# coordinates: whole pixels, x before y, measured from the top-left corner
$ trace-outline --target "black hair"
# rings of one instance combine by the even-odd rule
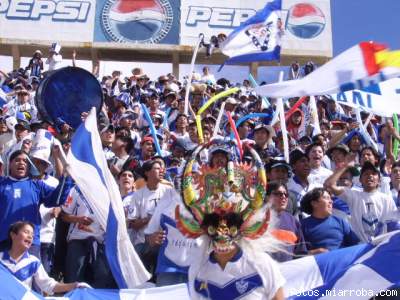
[[[202,228],[207,229],[207,227],[212,226],[215,228],[217,228],[221,219],[227,220],[226,221],[228,228],[232,227],[230,226],[235,226],[239,229],[242,225],[244,221],[241,215],[237,213],[232,213],[222,214],[212,213],[210,214],[205,214],[203,221],[201,225]]]
[[[141,174],[143,178],[147,181],[148,179],[145,173],[151,170],[155,164],[162,164],[157,160],[149,160],[145,162],[144,163],[141,168]]]
[[[377,162],[376,162],[375,166],[379,166],[380,160],[380,156],[378,152],[371,146],[364,146],[360,151],[360,157],[365,150],[370,150],[373,154]]]
[[[392,169],[396,167],[400,167],[400,161],[396,161],[394,162],[393,162],[391,167]]]
[[[271,195],[272,193],[273,192],[280,188],[280,187],[284,187],[284,188],[288,193],[288,189],[285,183],[276,181],[272,181],[274,182],[270,182],[268,185],[266,193],[267,196]]]
[[[319,201],[320,197],[327,191],[325,188],[314,188],[314,189],[305,194],[301,200],[301,204],[300,205],[301,211],[302,211],[310,215],[312,214],[313,210],[311,202],[315,201]]]
[[[305,153],[308,158],[309,156],[310,151],[311,153],[312,148],[316,147],[318,146],[322,148],[323,154],[325,154],[325,150],[323,144],[319,142],[313,142],[313,143],[307,146],[305,150]]]
[[[25,151],[21,150],[17,150],[15,151],[10,155],[9,162],[11,162],[17,157],[22,154],[26,155],[27,157],[28,155]]]
[[[118,173],[117,178],[119,180],[123,173],[128,172],[132,173],[134,180],[136,180],[137,176],[133,170],[126,168],[123,169]]]
[[[134,147],[134,143],[132,139],[131,138],[127,136],[119,135],[118,137],[117,135],[115,139],[119,139],[126,144],[125,149],[127,153],[131,153],[131,152]]]
[[[8,237],[6,245],[7,248],[10,249],[12,245],[12,240],[11,235],[12,233],[17,234],[18,234],[21,229],[27,225],[31,226],[34,231],[35,227],[34,224],[28,221],[18,221],[10,225],[8,232]]]

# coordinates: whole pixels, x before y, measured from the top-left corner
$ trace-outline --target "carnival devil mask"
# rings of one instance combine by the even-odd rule
[[[255,162],[252,164],[229,161],[226,168],[214,168],[203,164],[199,169],[199,173],[195,180],[192,173],[193,165],[196,161],[197,154],[207,146],[199,146],[193,153],[185,168],[182,180],[182,196],[185,206],[190,212],[193,218],[183,217],[177,205],[175,213],[178,228],[184,235],[193,238],[206,234],[211,238],[214,251],[222,252],[231,250],[237,240],[243,237],[254,239],[260,237],[267,229],[270,216],[270,210],[266,209],[261,218],[256,213],[263,207],[266,188],[266,175],[262,162],[255,150],[248,146]]]

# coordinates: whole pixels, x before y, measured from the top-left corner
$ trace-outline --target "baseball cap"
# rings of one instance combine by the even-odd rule
[[[143,137],[140,143],[141,145],[148,141],[149,141],[154,144],[154,141],[152,137],[150,136],[147,136]]]
[[[115,129],[113,125],[111,124],[106,124],[106,125],[101,127],[100,130],[100,134],[107,132],[105,131],[110,131],[115,132]]]
[[[360,176],[362,176],[364,172],[369,171],[367,170],[372,170],[375,174],[379,174],[380,176],[380,172],[371,162],[367,161],[363,164],[363,165],[360,172]]]
[[[349,153],[350,151],[348,146],[344,144],[339,144],[335,146],[328,149],[328,151],[326,153],[329,158],[332,159],[331,154],[332,156],[333,151],[337,150],[342,151],[345,155]]]

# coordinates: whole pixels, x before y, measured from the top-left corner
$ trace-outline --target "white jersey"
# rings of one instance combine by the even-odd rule
[[[240,250],[226,265],[223,270],[212,255],[201,265],[197,274],[193,274],[193,283],[191,278],[190,285],[191,299],[233,299],[252,300],[261,299],[265,300],[272,299],[275,295],[279,288],[283,287],[285,281],[275,261],[266,253],[261,253],[257,254],[257,259],[251,258]]]
[[[381,224],[390,219],[397,210],[397,209],[391,195],[386,194],[376,191],[370,193],[346,188],[343,193],[338,196],[348,204],[351,214],[351,219],[350,223],[354,232],[357,234],[361,241],[365,242],[369,242],[372,237],[380,234],[379,229]]]
[[[46,293],[52,295],[55,287],[57,283],[54,279],[48,276],[41,263],[39,259],[33,255],[31,255],[27,252],[24,253],[21,259],[17,262],[13,260],[10,256],[8,252],[0,252],[0,263],[4,266],[20,281],[28,288],[31,289],[33,280],[34,280],[41,290]]]
[[[39,210],[40,212],[41,217],[40,238],[40,242],[43,243],[50,243],[54,244],[55,242],[55,228],[56,220],[54,217],[53,213],[54,207],[50,208],[48,208],[43,205],[41,205]],[[54,188],[58,186],[59,180],[52,176],[47,176],[43,181],[48,185]]]
[[[130,204],[128,208],[128,220],[142,219],[153,215],[156,207],[160,201],[164,200],[168,201],[172,199],[177,196],[175,189],[168,185],[163,184],[159,184],[156,190],[149,190],[147,185],[140,189],[130,195],[126,196],[125,201],[129,201],[130,198]],[[136,235],[134,245],[145,242],[145,238],[144,233],[145,227],[136,232]]]
[[[104,231],[101,227],[95,216],[93,211],[90,205],[78,188],[75,185],[71,190],[64,205],[62,206],[62,210],[67,214],[78,216],[85,216],[89,217],[94,221],[89,225],[84,225],[76,223],[70,223],[69,230],[67,238],[68,241],[75,240],[81,240],[86,239],[90,237],[94,237],[99,243],[103,243],[104,239]]]
[[[320,167],[316,169],[311,169],[310,173],[308,177],[308,180],[310,184],[318,185],[323,186],[323,185],[325,181],[329,176],[333,174],[333,172],[332,171],[328,169],[323,167]]]
[[[193,239],[185,237],[178,229],[175,218],[175,211],[176,207],[180,202],[180,197],[176,192],[174,198],[168,199],[163,199],[156,208],[147,227],[144,232],[147,236],[163,229],[166,233],[166,239],[161,246],[159,252],[156,273],[173,272],[187,273],[189,266],[201,256],[202,239]]]

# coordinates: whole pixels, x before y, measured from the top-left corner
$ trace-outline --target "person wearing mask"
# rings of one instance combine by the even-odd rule
[[[333,202],[329,193],[325,188],[315,188],[304,196],[301,202],[301,209],[310,216],[301,220],[303,234],[309,250],[311,254],[317,254],[332,250],[355,245],[360,241],[347,222],[342,219],[332,215]]]

